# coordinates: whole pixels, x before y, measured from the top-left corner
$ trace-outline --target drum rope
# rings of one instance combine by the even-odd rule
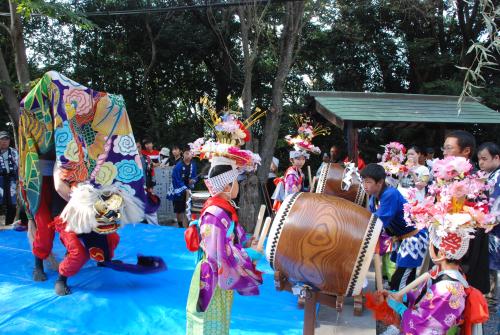
[[[352,184],[353,175],[357,176],[358,180],[361,181],[361,177],[357,168],[353,162],[349,162],[351,163],[346,163],[344,171],[342,177],[341,185],[341,189],[344,191],[348,191],[350,188]],[[363,188],[363,186],[361,182],[359,187]]]

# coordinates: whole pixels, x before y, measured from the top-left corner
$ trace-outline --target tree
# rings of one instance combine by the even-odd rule
[[[29,75],[28,64],[26,54],[26,49],[23,37],[23,29],[20,16],[17,12],[17,3],[9,0],[10,22],[10,26],[0,22],[0,26],[8,33],[10,39],[15,60],[15,66],[17,75],[17,79],[20,84],[21,91],[25,91],[29,89]],[[19,104],[9,72],[3,55],[3,51],[0,49],[0,91],[4,97],[4,100],[7,105],[7,109],[9,117],[14,127],[14,134],[16,134],[16,130],[19,122]]]
[[[274,151],[278,137],[278,132],[275,130],[279,128],[281,118],[283,114],[283,106],[284,86],[299,46],[300,37],[304,22],[304,15],[305,3],[301,1],[295,2],[286,2],[283,20],[283,29],[281,33],[280,40],[278,63],[276,75],[272,88],[272,101],[271,108],[267,115],[264,127],[264,131],[261,142],[260,153],[262,160],[262,164],[258,171],[258,176],[261,183],[266,182],[269,171]]]
[[[20,13],[24,14],[25,17],[29,17],[33,13],[38,13],[50,17],[67,19],[71,22],[87,27],[92,26],[91,22],[77,14],[73,13],[70,8],[65,5],[46,3],[40,0],[31,0],[17,1],[9,0],[10,26],[0,22],[0,27],[8,33],[12,46],[18,83],[20,92],[24,93],[30,90],[30,75],[29,66],[26,54],[26,48],[24,40],[23,26]],[[16,136],[16,131],[19,121],[19,105],[16,93],[14,89],[14,84],[11,79],[3,52],[4,51],[0,50],[0,90],[7,105],[7,111],[14,128],[14,136]]]

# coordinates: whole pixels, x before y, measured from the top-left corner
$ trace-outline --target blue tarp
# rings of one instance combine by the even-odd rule
[[[189,286],[194,268],[194,255],[185,248],[182,229],[139,224],[128,226],[120,230],[121,241],[116,251],[116,259],[135,264],[137,254],[162,256],[169,268],[161,273],[146,275],[135,275],[98,267],[90,260],[75,277],[69,278],[68,283],[73,293],[69,296],[59,297],[54,294],[54,283],[58,273],[46,267],[48,281],[39,283],[32,280],[33,260],[26,234],[9,230],[0,232],[0,334],[31,334],[35,335],[54,334],[165,334],[172,335],[185,333],[185,307]],[[259,296],[245,297],[235,294],[231,323],[231,334],[302,334],[303,312],[297,308],[297,298],[287,292],[279,292],[274,289],[272,269],[262,259],[258,267],[265,272],[263,285]],[[65,252],[57,236],[54,251],[59,261]]]

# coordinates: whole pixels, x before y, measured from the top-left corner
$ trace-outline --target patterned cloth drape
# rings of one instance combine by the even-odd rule
[[[20,157],[19,176],[22,195],[31,215],[35,214],[38,210],[42,179],[39,163],[40,156],[54,151],[57,165],[61,168],[61,179],[71,185],[89,180],[95,186],[116,184],[144,201],[145,199],[143,172],[131,126],[122,96],[92,90],[54,71],[46,73],[20,103],[19,152]]]

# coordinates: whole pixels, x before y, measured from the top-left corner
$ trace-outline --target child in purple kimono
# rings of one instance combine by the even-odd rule
[[[446,237],[440,238],[431,233],[433,242],[429,249],[431,259],[436,267],[431,273],[430,278],[405,295],[398,292],[385,292],[388,296],[388,305],[401,316],[401,331],[392,325],[384,334],[425,335],[437,335],[454,334],[458,325],[462,323],[467,296],[466,291],[469,285],[460,271],[460,260],[467,250],[466,246],[461,247],[456,234],[450,234]],[[447,245],[448,250],[438,248],[435,244],[443,246]],[[453,251],[448,248],[453,242],[456,247]],[[441,243],[445,239],[449,239],[450,242]]]
[[[260,254],[250,248],[252,241],[247,239],[243,228],[239,223],[233,199],[237,196],[239,189],[236,179],[239,174],[238,170],[229,165],[214,165],[218,161],[214,159],[206,183],[212,196],[205,204],[202,210],[199,222],[201,239],[200,245],[203,255],[196,268],[192,281],[188,298],[187,315],[187,334],[229,334],[230,316],[234,289],[241,295],[259,295],[258,286],[262,284],[262,274],[256,269],[254,261],[260,258]]]
[[[301,169],[304,165],[307,158],[309,158],[309,154],[307,152],[300,150],[290,151],[290,160],[292,164],[286,171],[282,178],[277,178],[274,182],[278,184],[271,198],[274,199],[273,210],[277,212],[283,201],[287,196],[299,192],[304,191],[304,180],[305,176]]]

